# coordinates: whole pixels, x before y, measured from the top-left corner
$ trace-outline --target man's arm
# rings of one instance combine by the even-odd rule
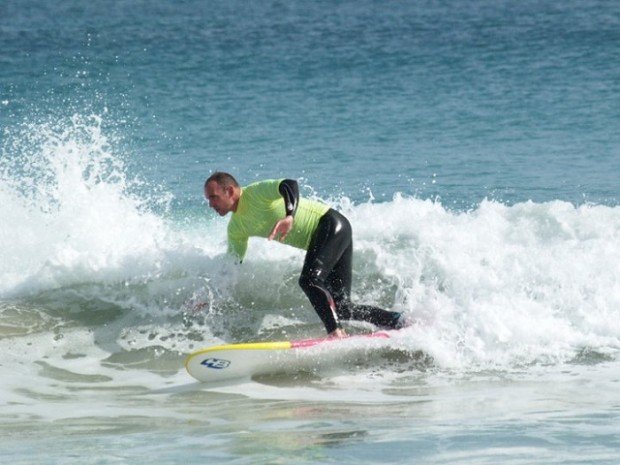
[[[227,253],[237,259],[240,264],[243,260],[247,250],[248,244],[248,237],[241,232],[240,231],[238,225],[231,220],[228,225],[227,232],[227,238],[228,246]]]
[[[284,199],[285,204],[286,216],[294,216],[299,202],[299,189],[297,181],[290,179],[285,179],[279,183],[279,191]]]
[[[268,238],[270,240],[277,238],[282,242],[293,227],[294,217],[299,201],[299,191],[298,184],[295,180],[285,179],[279,183],[279,191],[284,200],[286,215],[285,217],[277,222],[271,232]]]

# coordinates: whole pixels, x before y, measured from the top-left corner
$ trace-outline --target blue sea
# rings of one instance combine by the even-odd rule
[[[226,463],[235,464],[618,464],[620,447],[620,9],[616,2],[600,0],[243,1],[235,0],[0,0],[0,462],[15,465]],[[304,257],[302,251],[255,239],[242,266],[236,266],[225,256],[227,220],[210,210],[203,197],[203,181],[215,170],[231,171],[242,184],[280,176],[298,179],[304,196],[323,200],[350,218],[354,233],[354,299],[404,313],[412,323],[379,351],[359,343],[364,356],[353,363],[345,358],[329,367],[261,377],[233,385],[212,387],[196,382],[182,367],[186,354],[206,346],[243,341],[284,340],[322,336],[324,329],[296,283]],[[354,323],[350,333],[374,329]]]

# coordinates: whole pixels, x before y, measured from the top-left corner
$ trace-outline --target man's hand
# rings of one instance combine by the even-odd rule
[[[277,238],[280,242],[284,241],[287,235],[290,231],[292,229],[294,220],[292,215],[290,215],[278,221],[275,225],[268,238],[270,240]]]

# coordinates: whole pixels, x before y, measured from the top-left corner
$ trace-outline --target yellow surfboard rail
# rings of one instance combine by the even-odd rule
[[[327,354],[332,353],[339,357],[343,348],[342,344],[349,345],[349,349],[355,349],[355,345],[351,346],[349,343],[356,340],[373,338],[378,339],[385,339],[391,337],[385,332],[374,333],[350,336],[343,338],[334,338],[326,337],[287,341],[276,341],[224,344],[203,348],[188,355],[184,364],[189,374],[200,381],[209,383],[228,382],[235,379],[244,379],[256,375],[271,373],[276,371],[293,367],[297,368],[309,363],[314,366],[317,359],[313,347],[328,350],[319,357],[323,360]],[[340,345],[339,350],[330,350],[334,345]]]
[[[209,347],[193,352],[186,357],[184,365],[185,365],[186,369],[189,362],[192,358],[209,353],[230,350],[283,350],[292,348],[292,344],[291,341],[277,341],[273,342],[266,342],[244,343],[227,344]]]

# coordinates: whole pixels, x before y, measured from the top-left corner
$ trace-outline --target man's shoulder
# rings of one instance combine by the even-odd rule
[[[243,187],[243,191],[254,191],[264,189],[271,189],[275,186],[277,188],[284,178],[279,179],[269,179],[257,181],[251,183]]]
[[[283,179],[271,179],[267,180],[259,181],[250,184],[242,188],[241,195],[242,200],[245,196],[245,201],[272,201],[281,197],[279,190],[279,186],[282,180]]]

